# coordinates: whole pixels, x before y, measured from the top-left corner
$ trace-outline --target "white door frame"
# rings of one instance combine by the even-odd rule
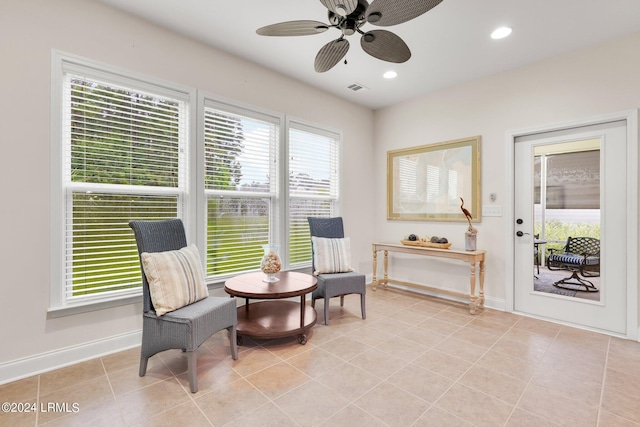
[[[627,232],[632,237],[627,240],[627,319],[626,338],[639,341],[640,323],[638,317],[638,299],[639,295],[638,272],[638,192],[639,188],[638,173],[638,110],[635,109],[583,119],[512,131],[508,131],[506,136],[507,154],[507,192],[511,197],[511,202],[505,206],[505,220],[509,222],[505,242],[506,254],[513,254],[515,249],[514,243],[515,227],[515,190],[514,186],[515,172],[515,166],[514,159],[516,138],[521,136],[587,126],[607,122],[619,120],[627,120],[627,130]],[[506,312],[514,312],[514,261],[513,256],[506,256],[505,306]]]

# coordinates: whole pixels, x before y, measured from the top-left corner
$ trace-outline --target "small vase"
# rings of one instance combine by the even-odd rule
[[[264,255],[261,262],[261,269],[267,276],[263,280],[264,282],[271,283],[279,281],[279,279],[274,275],[279,272],[281,268],[281,263],[280,259],[278,255],[279,245],[275,244],[265,244],[267,245],[262,245],[264,250]]]
[[[468,230],[465,234],[465,250],[470,251],[475,251],[476,249],[476,240],[477,234],[473,232],[469,231]]]

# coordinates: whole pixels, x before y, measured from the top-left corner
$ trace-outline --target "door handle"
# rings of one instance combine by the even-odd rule
[[[530,233],[526,233],[521,231],[517,231],[516,234],[519,237],[521,237],[526,234],[526,235],[530,235]]]

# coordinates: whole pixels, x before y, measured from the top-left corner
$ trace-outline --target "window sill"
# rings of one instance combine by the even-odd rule
[[[128,296],[118,299],[113,299],[105,301],[100,301],[81,304],[56,307],[51,307],[48,309],[47,316],[48,319],[57,318],[73,315],[91,312],[99,310],[138,303],[142,303],[142,295],[131,295],[133,296]]]

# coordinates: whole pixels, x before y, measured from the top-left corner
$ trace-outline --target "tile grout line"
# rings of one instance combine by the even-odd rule
[[[41,375],[38,375],[37,384],[36,402],[37,408],[38,409],[40,408],[40,404],[41,382]],[[35,426],[37,427],[39,423],[39,417],[40,411],[38,410],[36,411],[35,422]]]
[[[386,425],[387,424],[355,403],[357,399],[351,400],[336,392],[318,381],[316,377],[310,377],[310,382],[314,382],[323,387],[347,401],[346,405],[339,409],[326,420],[322,421],[321,425],[327,425],[326,423],[334,416],[344,410],[351,405],[358,408],[372,417]],[[331,355],[338,357],[341,361],[341,363],[350,365],[358,368],[357,366],[352,364],[351,360],[359,356],[357,355],[348,360],[343,358],[342,357],[322,348],[322,344],[320,346],[316,346],[319,350]],[[324,345],[341,337],[348,338],[348,336],[352,331],[346,334],[341,332],[341,335],[330,340],[323,344]],[[377,348],[366,343],[359,342],[369,347],[365,352]],[[335,366],[318,376],[322,376],[338,368]],[[290,418],[292,418],[285,412],[276,404],[274,400],[270,400],[273,404]],[[377,387],[377,385],[358,396],[358,399]],[[303,386],[301,385],[282,395],[283,396],[290,393]],[[384,315],[385,318],[390,316],[388,315]],[[288,359],[284,361],[288,364]],[[296,369],[296,366],[290,365]],[[383,383],[386,380],[381,379]]]
[[[553,344],[557,339],[560,334],[562,327],[558,329],[558,330],[553,338],[553,340],[546,348],[544,353],[540,359],[536,364],[536,367],[534,372],[529,379],[523,391],[517,401],[511,413],[507,419],[507,423],[509,421],[528,389],[533,379],[540,369],[540,366]],[[555,421],[548,419],[544,416],[537,414],[533,414],[544,419],[552,423],[556,424]]]
[[[333,416],[339,413],[351,405],[361,410],[365,413],[384,424],[385,425],[389,425],[381,419],[376,416],[363,408],[356,403],[356,399],[357,400],[368,393],[372,391],[381,384],[386,382],[389,377],[393,375],[393,373],[385,378],[380,378],[381,383],[374,386],[362,393],[355,399],[349,399],[337,393],[339,397],[343,397],[347,401],[346,405],[338,410]],[[373,346],[366,343],[362,343],[370,348],[365,351],[376,350],[389,354],[389,353],[383,350],[377,348],[377,346]],[[356,368],[360,368],[359,367],[350,362],[358,356],[355,356],[348,360],[341,358],[343,362]],[[393,316],[396,312],[389,314],[384,314],[381,318],[388,318],[394,321]],[[397,369],[394,373],[399,371],[406,366],[412,362],[405,362],[405,365]],[[322,383],[317,382],[317,378],[312,378],[311,380],[316,382],[320,385],[326,387]],[[321,423],[325,426],[326,424],[331,418],[331,417]],[[389,341],[395,337],[393,335],[383,342]],[[349,338],[348,337],[349,334],[343,334],[340,336]],[[407,324],[407,326],[417,327],[417,325],[413,325]],[[327,371],[329,372],[335,369],[335,367]],[[327,351],[325,350],[319,347],[320,350]],[[328,390],[334,391],[327,387]],[[401,321],[400,321],[402,323],[406,323]],[[380,331],[387,332],[382,330]],[[327,353],[334,354],[329,352]],[[434,316],[432,315],[430,318]],[[334,355],[338,357],[340,356]],[[402,388],[399,389],[403,390]]]
[[[421,418],[430,410],[434,407],[456,418],[461,420],[466,423],[467,421],[452,413],[442,408],[436,406],[437,402],[458,383],[461,378],[475,366],[476,366],[481,359],[495,346],[497,342],[507,334],[520,320],[520,319],[508,328],[503,334],[499,336],[498,340],[485,351],[478,359],[457,378],[453,381],[451,385],[445,390],[442,393],[417,419],[413,424],[414,425]],[[452,337],[453,335],[467,326],[475,320],[470,320],[470,321],[461,326],[455,331],[448,335],[447,335],[445,339],[450,338],[457,339]],[[488,394],[483,391],[477,390],[473,387],[472,389],[480,392],[490,397],[495,398],[495,397]],[[467,387],[466,385],[462,384],[462,386]],[[448,312],[448,309],[443,310]],[[450,357],[456,357],[455,355]],[[439,374],[434,372],[435,374]],[[497,399],[501,401],[501,399]]]
[[[487,393],[483,390],[477,390],[476,388],[467,386],[459,382],[462,377],[479,363],[481,359],[487,355],[490,351],[494,349],[498,342],[505,337],[508,333],[514,329],[516,325],[522,321],[522,319],[519,319],[509,327],[499,338],[496,342],[492,345],[461,375],[447,391],[451,388],[456,384],[460,384],[461,386],[468,387],[481,393],[489,397],[494,398],[500,401],[511,405],[511,403],[491,395]],[[513,414],[522,396],[526,390],[526,386],[522,393],[519,399],[514,403],[512,408],[510,412],[505,421],[505,426]],[[493,371],[492,369],[488,368],[486,369]],[[498,353],[503,354],[502,352],[498,351]],[[512,378],[511,376],[508,377]]]
[[[189,391],[188,394],[187,392],[189,398],[194,405],[195,405],[198,410],[204,417],[211,427],[215,427],[215,425],[204,412],[200,406],[196,401],[193,395],[195,395]],[[175,375],[169,368],[164,361],[165,360],[161,360],[161,362],[165,367],[167,369],[174,375],[174,379],[176,379],[181,386],[180,382]],[[183,387],[182,387],[185,392],[188,391]],[[206,344],[202,343],[208,348],[209,348]],[[188,379],[188,375],[187,373],[187,377]],[[197,377],[197,372],[196,375]],[[206,392],[205,395],[207,394]]]
[[[268,396],[248,379],[247,377],[263,371],[277,365],[279,363],[284,363],[299,371],[311,380],[314,380],[309,375],[290,364],[287,360],[279,356],[264,346],[264,345],[254,341],[256,347],[266,351],[279,359],[278,363],[266,367],[245,376],[236,371],[241,378],[240,379],[245,381],[268,401],[253,410],[255,411],[269,404],[273,405],[282,413],[295,424],[298,425],[300,424],[296,421],[274,401],[275,400],[292,392],[308,383],[309,381],[297,386],[290,390],[274,398]],[[242,414],[233,421],[239,420],[247,414]],[[269,340],[266,342],[271,342],[275,340]]]
[[[122,410],[119,403],[117,398],[110,378],[103,360],[103,357],[100,357],[100,362],[105,373],[106,378],[111,392],[112,397],[116,406],[118,409],[118,414],[122,422],[126,424],[125,419],[122,413]]]
[[[110,390],[113,398],[117,405],[117,400],[115,394],[111,381],[102,357],[100,357],[100,362],[105,374],[109,387]]]
[[[608,337],[607,348],[605,360],[602,377],[602,382],[599,401],[597,414],[596,421],[596,426],[600,426],[600,420],[605,391],[606,377],[607,370],[611,344],[611,337]]]

